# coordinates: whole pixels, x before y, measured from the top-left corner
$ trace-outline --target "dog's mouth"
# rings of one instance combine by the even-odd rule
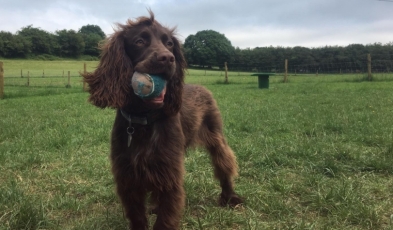
[[[161,107],[164,103],[165,96],[166,92],[166,85],[167,81],[164,74],[153,74],[141,73],[136,71],[133,75],[131,82],[132,87],[134,92],[138,97],[142,99],[142,101],[150,107],[154,108]]]
[[[153,98],[142,99],[145,103],[149,105],[149,106],[158,107],[162,106],[164,103],[165,96],[166,92],[166,87],[164,87],[164,88],[158,96]]]

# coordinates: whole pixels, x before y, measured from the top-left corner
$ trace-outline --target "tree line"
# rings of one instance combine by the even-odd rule
[[[256,71],[276,71],[284,68],[284,60],[287,59],[292,69],[298,71],[309,71],[310,67],[317,69],[351,71],[360,71],[366,67],[367,59],[367,54],[371,54],[374,60],[378,60],[378,62],[374,62],[374,66],[381,71],[390,71],[393,67],[393,42],[385,44],[377,43],[364,45],[362,44],[352,44],[344,47],[340,46],[327,46],[314,48],[310,48],[298,46],[294,47],[261,47],[241,49],[238,47],[233,47],[231,43],[224,35],[212,30],[203,30],[187,37],[184,44],[185,55],[189,65],[204,68],[223,67],[226,61],[231,70]]]
[[[259,47],[252,49],[243,49],[235,48],[232,60],[232,66],[243,70],[254,70],[256,69],[270,72],[284,68],[284,60],[287,59],[292,71],[306,72],[320,70],[320,72],[336,72],[340,71],[351,72],[364,72],[367,67],[367,55],[370,54],[373,59],[373,68],[379,71],[390,71],[393,67],[393,42],[386,44],[376,43],[367,45],[359,44],[352,44],[345,47],[337,46],[327,46],[315,48],[309,48],[297,46],[295,47]]]
[[[98,43],[105,39],[105,34],[99,26],[93,25],[86,25],[81,27],[78,31],[65,29],[56,31],[54,34],[41,29],[29,25],[18,31],[14,34],[4,31],[0,31],[0,57],[7,58],[20,58],[53,57],[58,57],[77,58],[83,55],[88,55],[94,57],[98,57],[99,54]]]
[[[310,48],[298,46],[294,47],[270,47],[241,48],[232,46],[231,42],[224,34],[211,30],[203,30],[187,37],[183,45],[183,49],[187,62],[191,67],[208,68],[222,68],[226,61],[231,70],[256,71],[274,71],[283,67],[283,63],[286,58],[292,68],[301,71],[310,66],[317,68],[325,67],[356,70],[364,68],[364,64],[367,60],[367,54],[371,54],[374,60],[387,61],[379,67],[389,72],[392,67],[393,53],[393,42],[385,44],[377,43],[364,45],[360,44],[352,44],[344,47],[340,46],[329,46]],[[83,55],[87,55],[93,58],[98,58],[100,51],[97,45],[106,38],[105,34],[98,25],[84,25],[78,31],[70,30],[61,30],[51,33],[29,25],[14,33],[0,31],[0,57],[7,58],[15,58],[58,57],[77,58]]]

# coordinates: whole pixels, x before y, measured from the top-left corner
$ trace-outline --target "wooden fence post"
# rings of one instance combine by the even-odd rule
[[[4,75],[3,62],[0,62],[0,99],[3,99],[4,97]]]
[[[42,77],[44,78],[45,77],[45,73],[43,69],[43,73]]]
[[[70,82],[70,71],[68,71],[68,82],[66,86],[66,88],[70,88],[71,87]]]
[[[287,83],[288,81],[288,59],[285,59],[285,68],[284,79],[284,83]]]
[[[368,62],[367,60],[368,65],[367,63],[368,71],[368,80],[371,81],[372,79],[371,64],[371,55],[369,54],[368,53],[367,58]]]
[[[21,78],[23,78],[23,70],[21,68]]]
[[[30,84],[30,74],[28,70],[27,79],[27,86],[31,85]]]
[[[225,69],[225,83],[228,83],[228,71],[227,62],[224,63]]]
[[[85,81],[83,79],[83,90],[86,91],[87,91],[87,85]],[[88,73],[87,72],[86,63],[84,63],[84,74]]]

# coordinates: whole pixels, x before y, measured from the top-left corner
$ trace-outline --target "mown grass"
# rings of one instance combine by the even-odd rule
[[[84,64],[86,64],[86,71],[93,71],[99,62],[95,61],[49,61],[22,60],[1,60],[4,66],[5,98],[9,98],[33,96],[41,96],[59,94],[79,93],[83,87],[82,79],[80,73],[84,71]],[[68,85],[68,72],[70,72],[70,89],[65,89]]]
[[[257,89],[257,79],[246,73],[230,73],[230,84],[223,84],[223,74],[219,72],[209,72],[189,70],[186,82],[202,84],[212,91],[220,107],[228,142],[236,153],[240,170],[236,189],[245,199],[245,204],[233,210],[218,207],[217,200],[220,190],[217,182],[213,178],[209,158],[203,148],[187,151],[185,185],[187,196],[182,229],[393,229],[393,118],[393,81],[356,81],[360,76],[290,76],[290,82],[283,85],[281,76],[271,77],[270,90]],[[109,109],[98,109],[87,103],[88,95],[81,88],[6,86],[6,98],[0,102],[0,229],[127,229],[127,224],[115,192],[108,158],[110,132],[115,112]],[[153,222],[155,217],[151,216],[149,220]],[[32,89],[44,91],[38,93]]]
[[[56,61],[47,61],[25,60],[7,60],[2,60],[4,67],[4,71],[5,77],[21,77],[21,70],[23,76],[27,78],[27,72],[30,72],[30,77],[42,77],[44,71],[44,77],[58,77],[63,76],[63,70],[66,77],[68,71],[70,71],[72,76],[78,76],[79,72],[83,71],[84,67],[84,63],[86,63],[87,71],[91,71],[97,66],[98,62],[96,61],[78,61],[72,60],[66,61],[62,60]]]

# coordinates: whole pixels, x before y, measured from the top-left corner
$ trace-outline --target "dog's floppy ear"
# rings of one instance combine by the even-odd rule
[[[175,57],[176,65],[176,71],[174,76],[168,81],[167,86],[166,94],[164,102],[164,110],[165,114],[170,115],[168,116],[174,115],[179,112],[180,108],[181,108],[183,88],[184,82],[185,69],[187,65],[181,48],[180,42],[174,36],[172,39],[174,44],[173,53]]]
[[[133,73],[133,66],[128,56],[126,55],[124,47],[124,32],[120,30],[115,32],[112,36],[107,39],[106,43],[101,46],[101,57],[97,68],[93,73],[82,74],[84,80],[89,86],[89,91],[90,95],[89,100],[95,106],[102,108],[108,107],[113,108],[122,108],[131,102],[127,94],[131,91],[130,80]]]

